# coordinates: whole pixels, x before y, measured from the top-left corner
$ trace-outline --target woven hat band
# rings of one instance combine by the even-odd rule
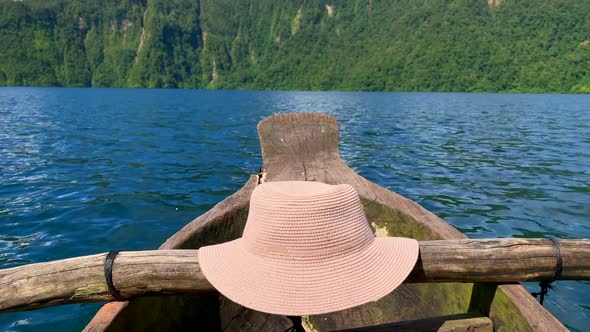
[[[289,190],[289,182],[266,183],[256,188],[252,195],[248,220],[243,235],[244,247],[255,254],[271,258],[302,260],[319,260],[336,256],[342,256],[369,246],[375,239],[364,213],[360,199],[354,188],[348,185],[329,186],[319,183],[305,186],[306,191],[297,192],[298,186]]]

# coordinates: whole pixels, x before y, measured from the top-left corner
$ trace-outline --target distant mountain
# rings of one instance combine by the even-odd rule
[[[328,1],[306,0],[100,0],[0,0],[0,85],[47,86],[152,87],[326,90],[351,90],[535,92],[590,92],[590,0],[340,0]]]

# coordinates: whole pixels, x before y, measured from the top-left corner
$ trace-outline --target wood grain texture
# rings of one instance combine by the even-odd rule
[[[331,184],[341,184],[346,183],[352,185],[362,197],[400,211],[412,217],[416,223],[425,225],[430,230],[432,239],[466,238],[462,233],[429,211],[412,201],[375,184],[358,175],[347,166],[341,158],[338,150],[339,132],[338,125],[335,118],[327,114],[307,113],[294,113],[290,114],[279,114],[268,117],[259,123],[258,127],[264,164],[267,174],[266,181],[285,181],[289,180],[316,181]]]
[[[417,320],[405,321],[387,324],[334,331],[332,332],[422,332],[494,332],[493,323],[490,318],[471,313],[445,316],[433,317]]]
[[[103,267],[106,254],[99,254],[43,263],[39,263],[0,270],[0,310],[31,309],[69,303],[109,301],[114,300],[108,291],[105,280]],[[122,252],[117,255],[113,268],[113,283],[123,297],[133,297],[141,295],[185,293],[202,293],[215,291],[203,275],[198,265],[197,250],[155,250],[151,251]]]
[[[485,240],[441,240],[420,242],[420,259],[406,282],[410,283],[463,282],[489,282],[500,283],[524,281],[549,280],[555,275],[556,253],[552,242],[544,239],[489,239]],[[105,283],[103,269],[105,254],[100,254],[50,262],[34,264],[0,270],[0,311],[29,309],[71,303],[105,301],[112,300]],[[155,250],[153,251],[122,252],[117,256],[113,270],[113,283],[122,296],[129,298],[150,295],[215,293],[215,290],[202,274],[198,260],[198,250]],[[590,240],[560,240],[563,263],[563,272],[559,279],[577,279],[590,280]]]
[[[551,280],[555,274],[557,262],[557,252],[554,243],[547,239],[522,239],[511,238],[507,239],[487,239],[420,241],[420,258],[414,270],[406,282],[479,282],[502,283],[545,280]],[[558,279],[565,280],[590,280],[590,240],[559,240],[563,271]]]

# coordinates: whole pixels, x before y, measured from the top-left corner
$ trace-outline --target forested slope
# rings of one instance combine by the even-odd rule
[[[581,92],[590,93],[590,0],[468,0],[352,0],[324,1],[310,0],[284,1],[262,0],[67,0],[0,0],[0,85],[46,86],[156,87],[332,90]]]

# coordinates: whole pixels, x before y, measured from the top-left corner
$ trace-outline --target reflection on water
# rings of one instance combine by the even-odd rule
[[[262,165],[255,126],[263,118],[275,112],[325,112],[336,116],[341,126],[341,155],[354,170],[370,180],[419,202],[473,238],[496,237],[545,237],[581,238],[590,236],[590,97],[566,95],[515,95],[400,93],[255,92],[165,90],[1,88],[0,97],[0,268],[106,251],[113,249],[154,249],[179,228],[237,189]],[[65,330],[81,330],[99,305],[76,305],[0,315],[0,330],[51,330],[57,326]],[[548,309],[574,330],[584,330],[590,319],[590,283],[558,282],[546,301]]]

